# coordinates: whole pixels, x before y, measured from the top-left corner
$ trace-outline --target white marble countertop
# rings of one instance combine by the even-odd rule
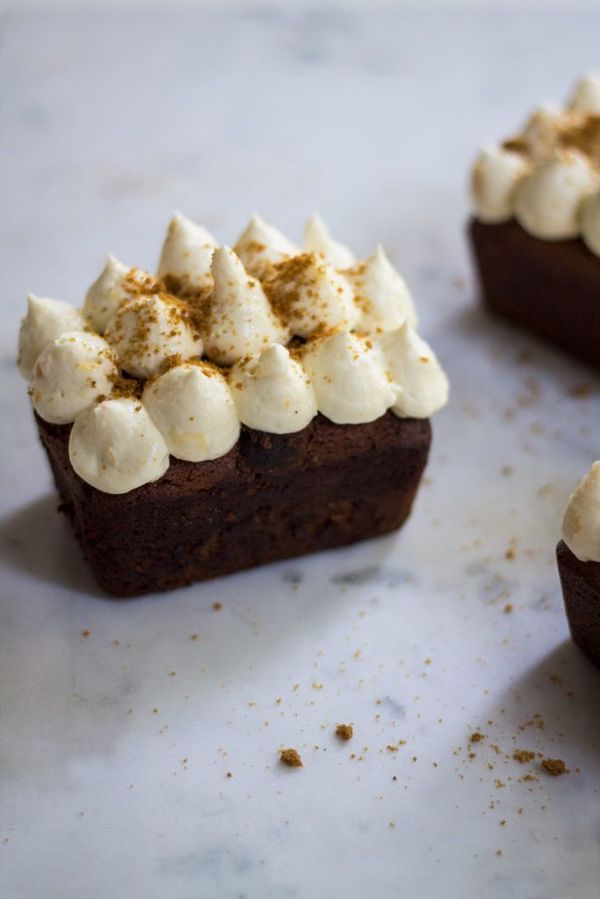
[[[562,97],[575,76],[597,66],[598,16],[263,12],[238,16],[206,12],[172,15],[96,14],[14,17],[5,22],[0,55],[3,209],[0,246],[3,293],[0,341],[3,384],[1,651],[2,720],[0,893],[8,899],[212,899],[301,897],[589,899],[598,895],[600,859],[598,674],[569,642],[553,557],[563,505],[571,488],[599,452],[600,382],[596,376],[478,312],[463,236],[465,172],[478,144],[509,132],[535,101]],[[436,418],[433,454],[414,514],[400,535],[174,592],[119,604],[100,595],[57,508],[44,458],[35,438],[24,384],[13,367],[16,330],[28,290],[78,302],[110,249],[130,264],[153,265],[171,209],[179,208],[231,242],[255,207],[293,236],[316,207],[341,238],[363,254],[381,239],[415,290],[424,329],[449,371],[453,387],[451,406]],[[510,757],[516,748],[564,759],[571,773],[556,779]],[[299,748],[305,768],[284,770],[276,759],[281,745]],[[336,722],[354,722],[355,740],[343,745],[332,736]],[[468,745],[477,728],[486,739]]]

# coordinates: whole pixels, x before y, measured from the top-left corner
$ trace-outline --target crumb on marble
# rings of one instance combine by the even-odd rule
[[[336,726],[335,733],[340,740],[347,741],[351,740],[353,736],[353,725],[340,723]]]
[[[280,761],[285,765],[289,767],[303,767],[303,763],[299,752],[294,748],[285,748],[280,751]]]

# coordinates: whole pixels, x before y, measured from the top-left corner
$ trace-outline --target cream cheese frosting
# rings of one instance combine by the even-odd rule
[[[83,308],[83,312],[93,329],[99,333],[103,334],[111,317],[116,313],[124,303],[140,294],[150,294],[156,292],[160,289],[160,282],[148,273],[134,268],[130,268],[110,254],[104,267],[99,276],[88,289]]]
[[[243,424],[256,430],[279,434],[294,433],[306,427],[317,413],[316,399],[306,372],[298,361],[292,358],[287,348],[279,344],[273,344],[261,353],[243,357],[230,371],[229,382],[240,419]]]
[[[203,332],[207,356],[220,364],[231,364],[245,354],[257,352],[274,342],[288,343],[289,331],[273,312],[259,280],[248,274],[238,256],[229,247],[222,247],[215,251],[212,264],[214,286],[203,328]]]
[[[242,258],[228,246],[219,246],[206,230],[177,213],[170,224],[157,276],[127,266],[112,255],[86,295],[83,311],[63,302],[30,296],[19,339],[19,366],[30,382],[34,408],[44,420],[58,424],[71,424],[70,455],[74,470],[90,485],[109,493],[126,493],[163,476],[171,457],[195,463],[221,458],[237,443],[242,426],[274,434],[302,432],[318,413],[341,425],[371,422],[390,410],[400,416],[427,417],[447,400],[448,381],[429,347],[417,336],[415,307],[407,286],[380,247],[363,262],[356,262],[351,252],[332,238],[325,224],[315,216],[306,224],[303,250],[256,215],[236,245]]]
[[[68,331],[45,347],[35,362],[31,384],[31,395],[35,410],[46,421],[57,424],[65,424],[74,421],[78,414],[95,402],[99,397],[109,395],[118,374],[115,357],[108,343],[97,334],[76,331]]]
[[[165,294],[154,294],[136,298],[125,303],[109,321],[104,335],[117,354],[121,368],[133,377],[146,378],[158,374],[166,361],[174,357],[184,361],[201,356],[203,351],[202,340],[191,317],[190,309],[185,303]]]
[[[24,377],[29,380],[32,375],[35,362],[41,352],[47,345],[67,331],[80,331],[86,327],[86,322],[82,312],[66,302],[59,300],[40,297],[30,293],[27,299],[27,313],[21,324],[19,335],[18,354],[18,366]]]
[[[532,167],[526,155],[499,147],[487,147],[481,152],[471,172],[471,202],[476,215],[483,223],[494,224],[509,220],[513,215],[514,197],[518,185]]]
[[[474,215],[484,223],[495,224],[507,221],[514,217],[521,227],[536,238],[551,241],[572,239],[580,236],[593,254],[600,255],[600,242],[595,235],[597,230],[594,198],[600,194],[600,75],[590,75],[577,83],[567,104],[563,107],[544,105],[535,110],[520,133],[508,140],[501,147],[484,149],[474,164],[471,174],[471,202]]]
[[[211,260],[217,245],[209,231],[179,213],[175,213],[170,223],[162,249],[158,267],[158,277],[176,279],[182,293],[200,291],[212,287]]]
[[[76,418],[71,431],[69,441],[69,457],[74,470],[85,481],[97,489],[110,494],[122,494],[159,479],[169,468],[169,453],[165,441],[144,407],[136,400],[124,398],[106,400],[89,407]]]
[[[415,306],[407,284],[391,264],[383,248],[379,245],[375,252],[362,263],[348,270],[345,274],[354,290],[355,300],[360,309],[360,316],[356,325],[357,330],[366,333],[373,333],[391,331],[401,327],[406,320],[416,327],[417,317]]]
[[[263,277],[272,264],[279,262],[288,257],[296,255],[300,250],[280,231],[263,220],[258,214],[254,214],[251,218],[249,223],[238,239],[234,247],[235,252],[249,273],[257,277]]]
[[[289,327],[292,334],[308,339],[320,330],[338,328],[352,329],[359,320],[360,312],[348,280],[317,253],[301,253],[273,266],[265,282],[265,289],[272,305]]]
[[[447,404],[449,392],[449,385],[447,377],[435,355],[427,343],[419,336],[411,325],[407,322],[403,327],[382,337],[380,342],[386,359],[388,376],[400,388],[391,410],[400,417],[428,418]]]
[[[188,461],[197,462],[215,459],[227,453],[238,441],[240,425],[233,400],[226,380],[217,368],[206,363],[185,363],[172,368],[155,380],[144,390],[142,401],[165,441],[172,456]]]
[[[318,411],[334,422],[340,424],[357,424],[375,420],[397,401],[397,388],[386,374],[385,358],[379,347],[367,338],[344,331],[315,341],[303,359],[304,366],[315,393]]]
[[[600,562],[600,461],[596,461],[577,486],[569,498],[563,519],[562,530],[563,539],[569,548],[577,558],[584,562]]]
[[[515,217],[525,230],[535,237],[548,240],[563,240],[576,237],[579,232],[579,213],[584,200],[598,190],[600,183],[598,173],[586,157],[575,151],[563,151],[554,158],[543,161],[533,172],[522,181],[517,190],[514,205]]]
[[[313,214],[305,225],[303,245],[306,251],[320,254],[330,264],[335,268],[341,270],[350,268],[356,261],[353,253],[344,245],[333,239],[327,225],[317,214]]]
[[[568,104],[570,110],[574,112],[586,115],[600,115],[600,75],[596,74],[592,74],[578,81]]]

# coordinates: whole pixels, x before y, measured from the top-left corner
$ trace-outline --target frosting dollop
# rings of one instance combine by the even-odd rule
[[[315,340],[305,353],[303,363],[315,393],[318,410],[333,422],[340,424],[354,424],[372,421],[380,417],[396,401],[397,389],[385,372],[385,359],[381,350],[374,342],[365,337],[343,331]]]
[[[266,222],[258,215],[254,213],[249,223],[236,242],[234,249],[247,271],[257,277],[263,278],[271,265],[298,253],[299,249],[280,231]]]
[[[583,562],[600,562],[600,461],[596,461],[577,486],[569,498],[562,523],[562,535],[565,542],[574,555]]]
[[[143,403],[167,444],[169,451],[174,457],[193,462],[213,460],[227,453],[238,441],[240,426],[234,403],[226,380],[216,367],[205,363],[185,363],[172,368],[149,385],[143,392]]]
[[[118,373],[113,352],[107,342],[97,334],[76,331],[68,331],[48,345],[42,352],[35,363],[31,385],[31,395],[35,410],[45,421],[56,424],[64,424],[74,421],[77,415],[93,403],[98,397],[110,394]]]
[[[87,323],[81,311],[65,301],[39,297],[30,293],[27,300],[27,313],[20,325],[18,349],[18,366],[25,379],[30,380],[36,360],[43,349],[51,342],[67,331],[79,331],[84,329]]]
[[[134,299],[125,303],[109,321],[104,336],[117,353],[121,367],[133,377],[146,378],[158,374],[166,361],[173,357],[179,357],[182,362],[202,355],[203,347],[202,341],[194,323],[192,308],[184,302],[167,294],[162,293]]]
[[[561,135],[566,125],[566,118],[564,112],[559,108],[549,105],[542,105],[535,110],[528,120],[520,136],[520,140],[524,143],[532,159],[536,162],[550,158],[554,152],[559,147]]]
[[[512,216],[512,209],[515,192],[521,180],[530,170],[531,164],[524,154],[498,147],[490,147],[483,150],[473,166],[470,185],[473,209],[481,222],[495,224],[509,220]]]
[[[406,323],[403,327],[396,331],[385,335],[381,338],[381,344],[387,363],[387,370],[394,383],[400,388],[391,410],[400,417],[428,418],[447,403],[449,392],[449,385],[447,377],[435,355],[429,346],[416,332],[410,324]]]
[[[202,331],[207,355],[216,362],[227,365],[232,363],[246,354],[258,352],[272,343],[288,343],[290,333],[273,312],[261,285],[257,279],[248,274],[238,256],[229,247],[221,247],[215,251],[212,263],[214,287],[206,308]]]
[[[85,481],[97,489],[110,494],[122,494],[159,479],[169,468],[169,453],[165,441],[142,404],[132,399],[120,398],[106,400],[90,407],[77,416],[71,431],[69,442],[69,457],[74,470]]]
[[[360,309],[360,317],[356,325],[357,330],[366,333],[396,330],[407,320],[416,326],[417,318],[414,302],[405,281],[391,264],[383,248],[379,245],[374,253],[364,262],[348,270],[345,274],[354,290],[356,303]]]
[[[317,253],[325,258],[334,268],[343,270],[351,267],[356,261],[352,252],[344,245],[333,239],[327,225],[317,214],[313,214],[306,224],[304,230],[304,249],[309,252]]]
[[[316,399],[308,378],[299,362],[293,359],[286,348],[278,344],[274,344],[259,354],[243,357],[230,371],[229,382],[240,419],[246,425],[257,430],[278,434],[293,433],[304,429],[317,413]]]
[[[347,279],[316,253],[302,253],[274,265],[264,285],[268,297],[275,310],[288,325],[292,333],[307,339],[320,330],[339,328],[352,329],[358,321],[360,312]]]
[[[570,109],[575,112],[587,115],[600,115],[600,75],[589,75],[577,82],[575,88],[568,104]]]
[[[586,157],[575,151],[564,151],[552,158],[541,163],[520,183],[515,196],[515,216],[523,228],[535,237],[548,240],[562,240],[576,237],[579,232],[579,212],[583,201],[598,189],[599,184],[598,173]]]
[[[93,328],[99,333],[103,334],[111,317],[116,313],[123,304],[138,294],[144,294],[148,295],[159,291],[161,285],[152,275],[135,268],[129,268],[110,254],[102,271],[87,291],[83,311]]]
[[[177,284],[178,293],[195,293],[211,287],[212,283],[211,268],[211,260],[217,244],[208,230],[176,212],[169,224],[167,233],[162,249],[158,269],[158,276],[163,279],[171,277]]]

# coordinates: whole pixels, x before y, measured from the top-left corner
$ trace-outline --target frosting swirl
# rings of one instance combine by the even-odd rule
[[[71,431],[69,441],[69,457],[74,470],[85,481],[97,489],[110,494],[122,494],[159,479],[169,468],[169,455],[167,445],[145,409],[137,400],[119,398],[106,400],[88,408],[76,418]]]
[[[32,375],[35,362],[41,352],[47,345],[67,331],[82,331],[86,326],[86,322],[82,312],[65,301],[39,297],[29,293],[27,300],[27,313],[21,324],[19,335],[18,358],[18,365],[23,376],[29,380]]]
[[[293,433],[304,429],[317,413],[315,396],[307,376],[299,362],[292,358],[285,346],[274,344],[261,353],[245,357],[233,366],[229,375],[229,383],[241,422],[254,429],[277,434]]]
[[[562,535],[565,542],[576,557],[584,562],[600,562],[600,461],[596,461],[577,486],[569,498],[564,515],[562,526]]]

